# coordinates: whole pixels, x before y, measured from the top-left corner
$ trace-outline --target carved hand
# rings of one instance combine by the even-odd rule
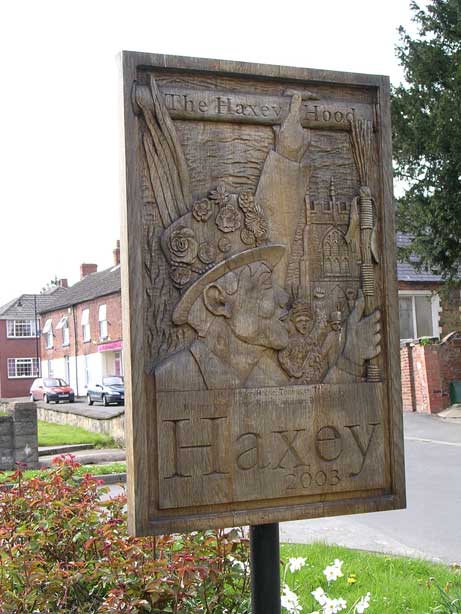
[[[300,117],[300,111],[302,103],[302,99],[301,94],[295,93],[292,97],[289,112],[277,134],[276,143],[276,152],[285,157],[296,162],[300,162],[310,142],[310,132],[302,128]]]
[[[357,299],[353,310],[348,319],[347,326],[346,340],[343,355],[346,359],[357,365],[361,365],[364,361],[375,357],[381,352],[381,348],[380,344],[381,336],[380,332],[381,328],[380,320],[381,316],[380,310],[376,309],[373,313],[365,317],[362,317],[365,305],[364,295],[361,289],[359,289]]]

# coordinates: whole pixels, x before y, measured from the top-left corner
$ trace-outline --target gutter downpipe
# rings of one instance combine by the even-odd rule
[[[74,305],[71,306],[72,312],[74,331],[74,343],[75,365],[76,388],[76,396],[80,395],[79,394],[78,373],[78,351],[77,330],[76,315]]]

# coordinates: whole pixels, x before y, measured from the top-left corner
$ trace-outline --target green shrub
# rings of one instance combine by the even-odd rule
[[[13,487],[0,484],[0,608],[1,614],[114,613],[171,613],[242,614],[249,611],[248,542],[240,531],[208,531],[179,535],[139,538],[128,537],[126,526],[126,499],[124,495],[106,500],[100,498],[108,489],[100,489],[100,481],[88,475],[78,484],[73,478],[78,465],[68,456],[59,460],[54,469],[25,481],[20,470],[15,474]]]

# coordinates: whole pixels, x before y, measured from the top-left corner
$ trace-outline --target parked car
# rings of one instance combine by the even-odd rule
[[[33,383],[30,389],[31,401],[42,400],[46,403],[54,401],[58,403],[62,401],[74,402],[75,396],[74,390],[61,378],[47,377],[49,378],[37,378]]]
[[[124,405],[124,384],[123,377],[119,376],[106,376],[102,378],[102,384],[98,384],[88,387],[87,392],[87,399],[88,405],[93,405],[94,402],[100,402],[105,406],[114,403],[120,405]]]

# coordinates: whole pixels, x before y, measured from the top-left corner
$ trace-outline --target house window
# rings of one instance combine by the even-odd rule
[[[35,358],[8,358],[7,364],[8,366],[8,378],[33,378],[38,377],[39,371],[39,359]]]
[[[108,325],[106,317],[106,305],[104,304],[99,306],[99,315],[98,313],[99,321],[99,335],[100,339],[107,339],[108,335]]]
[[[423,337],[439,337],[438,317],[439,307],[439,297],[427,291],[411,292],[406,292],[400,291],[399,296],[400,334],[400,339],[417,339]]]
[[[53,365],[52,360],[48,360],[47,363],[47,368],[48,376],[51,377],[54,375],[53,370]]]
[[[51,349],[53,346],[53,338],[52,321],[53,320],[50,319],[46,320],[46,321],[41,334],[45,335],[45,344],[47,349]]]
[[[69,344],[69,331],[68,316],[63,316],[65,317],[62,317],[58,324],[56,328],[61,329],[62,333],[62,345],[64,346],[68,346]]]
[[[82,317],[81,321],[82,329],[82,334],[83,342],[89,342],[91,339],[90,331],[89,314],[89,309],[84,309],[82,312]]]
[[[7,337],[35,337],[37,328],[34,320],[18,319],[20,320],[7,320]]]

